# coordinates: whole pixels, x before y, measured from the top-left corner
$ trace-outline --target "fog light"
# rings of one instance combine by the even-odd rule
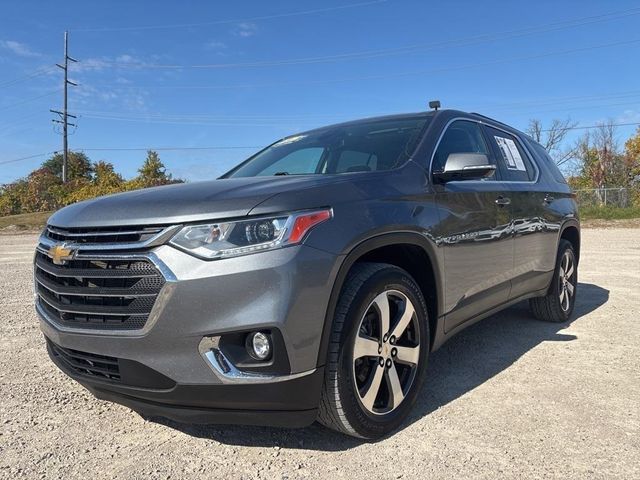
[[[270,339],[268,335],[262,332],[253,332],[248,336],[247,341],[247,348],[248,352],[254,359],[259,360],[266,360],[271,354],[271,344]]]

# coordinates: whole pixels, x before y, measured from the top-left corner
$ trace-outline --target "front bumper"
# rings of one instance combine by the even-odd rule
[[[172,380],[176,384],[170,389],[156,389],[94,379],[70,370],[53,355],[52,359],[63,371],[87,388],[97,397],[123,404],[145,415],[158,415],[181,421],[204,423],[241,423],[297,426],[306,425],[314,420],[322,386],[323,370],[318,358],[327,305],[339,263],[339,257],[302,245],[240,257],[214,261],[203,261],[165,245],[150,252],[161,266],[167,280],[143,330],[123,332],[103,331],[76,331],[56,325],[39,308],[41,330],[50,342],[64,348],[136,362]],[[249,375],[249,379],[227,377],[213,367],[199,349],[203,338],[236,332],[277,328],[283,339],[290,370],[286,375]]]
[[[126,406],[146,417],[161,416],[178,422],[189,423],[216,424],[242,424],[287,427],[301,427],[309,425],[316,419],[318,401],[324,377],[323,367],[314,370],[311,374],[275,383],[255,384],[205,384],[197,385],[175,384],[167,389],[145,388],[121,384],[106,380],[89,379],[86,375],[78,375],[58,356],[54,354],[49,341],[48,352],[51,359],[62,371],[85,387],[97,398]]]

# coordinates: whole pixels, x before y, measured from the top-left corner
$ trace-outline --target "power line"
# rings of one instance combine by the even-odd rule
[[[150,150],[159,151],[171,151],[194,150],[225,150],[248,149],[259,149],[265,146],[205,146],[203,147],[124,147],[120,148],[116,147],[96,148],[95,147],[89,148],[77,148],[76,151],[146,151]]]
[[[516,30],[510,30],[494,34],[484,34],[476,36],[443,41],[434,43],[418,44],[387,49],[379,49],[330,55],[270,61],[262,61],[231,63],[203,64],[160,64],[125,62],[102,62],[106,65],[125,68],[146,69],[211,69],[234,68],[249,68],[324,63],[338,61],[389,56],[453,46],[467,46],[494,41],[559,30],[627,17],[640,14],[640,8],[627,10],[553,23]]]
[[[545,52],[545,53],[502,59],[486,62],[431,69],[425,69],[385,74],[366,75],[329,79],[331,80],[316,80],[293,82],[277,82],[258,84],[237,84],[229,85],[188,87],[168,86],[158,86],[158,88],[183,88],[216,89],[254,88],[277,87],[321,85],[366,80],[376,80],[430,74],[446,73],[446,72],[491,66],[526,60],[532,60],[555,56],[559,56],[605,48],[615,47],[632,44],[640,42],[640,38],[632,40],[608,43],[577,48]],[[147,87],[121,86],[115,86],[116,88],[153,88],[153,86]],[[113,84],[99,84],[94,87],[102,87],[113,86]]]
[[[30,119],[41,115],[43,113],[38,111],[29,115],[23,116],[24,117],[19,117],[12,121],[11,123],[3,125],[0,125],[0,130],[5,130],[18,125],[21,125],[28,122]]]
[[[218,127],[228,126],[241,127],[275,127],[282,126],[282,123],[239,123],[221,122],[202,120],[175,119],[149,118],[132,118],[124,116],[110,116],[88,115],[83,115],[83,117],[96,119],[99,120],[112,120],[112,121],[155,124],[167,124],[190,125],[219,126]]]
[[[533,100],[515,102],[492,104],[487,104],[491,107],[501,109],[507,109],[520,108],[530,106],[536,106],[553,105],[571,103],[576,101],[595,100],[626,98],[632,98],[640,96],[640,90],[630,91],[607,94],[593,95],[587,95],[560,97],[549,97],[545,99]]]
[[[635,126],[640,125],[640,122],[631,122],[627,123],[605,123],[597,125],[583,126],[570,127],[564,128],[559,129],[563,131],[574,130],[581,130],[588,129],[601,128],[603,125],[615,127],[626,126]],[[541,132],[546,132],[551,131],[550,129],[545,129]]]
[[[37,77],[43,75],[52,71],[54,67],[52,66],[47,67],[35,70],[24,75],[11,80],[0,83],[0,88],[12,86],[16,84],[21,83],[26,80]]]
[[[58,152],[53,151],[55,152],[47,152],[19,158],[9,160],[1,161],[0,160],[0,165],[23,161],[26,160],[44,156],[54,154]]]
[[[343,113],[323,114],[271,115],[252,114],[248,115],[210,114],[198,113],[184,113],[174,114],[155,112],[124,112],[81,110],[79,115],[89,118],[112,120],[130,119],[153,122],[154,121],[172,121],[189,123],[204,121],[242,121],[251,120],[292,121],[318,119],[319,120],[374,116],[389,114],[389,112]],[[529,106],[542,106],[564,104],[563,109],[599,108],[603,107],[634,104],[629,102],[621,103],[599,104],[585,104],[585,100],[622,99],[640,97],[640,90],[600,95],[589,95],[543,98],[538,100],[474,105],[472,109],[490,109],[494,110],[517,109]],[[566,105],[580,100],[579,106]],[[225,123],[225,125],[239,125],[235,123]]]
[[[8,109],[28,103],[45,97],[53,95],[59,92],[57,91],[59,90],[55,90],[35,97],[29,98],[13,104],[8,105],[0,106],[0,110],[3,110]]]
[[[208,26],[241,23],[290,17],[314,14],[359,7],[370,6],[372,5],[385,3],[389,0],[373,0],[364,2],[342,5],[331,7],[319,8],[303,11],[276,14],[237,19],[220,20],[208,22],[179,24],[159,25],[134,26],[112,27],[79,28],[71,29],[75,32],[100,32],[131,31],[161,29],[187,28]]]
[[[160,151],[179,151],[202,150],[224,150],[259,149],[264,147],[262,146],[252,145],[254,146],[217,146],[185,147],[174,146],[166,147],[155,147],[151,146],[145,147],[98,147],[78,148],[74,151],[145,151],[149,150]],[[17,162],[39,157],[58,153],[56,150],[50,152],[42,153],[10,160],[0,161],[0,165]],[[579,126],[562,129],[565,130],[581,130],[598,128],[602,125],[590,125],[588,126]],[[620,123],[606,124],[613,127],[628,126],[639,126],[640,122],[627,122],[625,123]],[[549,131],[547,128],[543,132]]]

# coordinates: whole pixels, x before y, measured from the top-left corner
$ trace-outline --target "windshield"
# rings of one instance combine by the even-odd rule
[[[424,115],[397,119],[363,121],[347,125],[331,127],[285,138],[260,152],[228,173],[224,177],[245,177],[283,175],[329,174],[388,170],[401,165],[411,156],[430,117]]]

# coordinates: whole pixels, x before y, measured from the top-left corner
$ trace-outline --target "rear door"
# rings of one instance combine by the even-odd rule
[[[463,180],[434,185],[441,219],[437,240],[443,248],[445,285],[445,329],[447,333],[464,322],[508,300],[513,266],[513,239],[510,232],[511,211],[508,187],[498,178],[492,177],[484,180]],[[494,164],[495,155],[486,142],[479,123],[471,120],[455,120],[447,126],[436,148],[432,162],[432,172],[442,170],[449,153],[485,153]]]
[[[545,218],[546,214],[545,209],[549,196],[545,183],[541,177],[539,168],[519,137],[496,127],[484,125],[487,140],[495,153],[502,179],[510,191],[512,214],[512,228],[514,239],[514,275],[510,298],[516,298],[524,294],[545,288],[548,282],[548,271],[553,268],[548,259],[555,259],[557,232],[549,229]]]

